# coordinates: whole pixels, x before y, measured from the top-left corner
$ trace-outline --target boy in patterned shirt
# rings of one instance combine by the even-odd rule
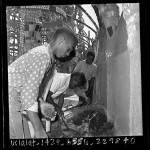
[[[47,138],[47,136],[44,130],[40,119],[38,114],[38,110],[34,111],[33,110],[34,107],[38,105],[37,99],[40,85],[47,69],[51,67],[51,63],[55,58],[59,58],[67,56],[73,51],[75,51],[75,48],[78,42],[77,38],[74,32],[67,28],[59,28],[55,33],[52,40],[51,40],[50,44],[46,45],[39,46],[32,49],[25,54],[20,57],[10,65],[8,67],[8,73],[9,95],[9,117],[10,139],[20,139],[27,138],[24,132],[24,128],[22,122],[22,112],[25,110],[34,128],[35,132],[35,138]],[[45,102],[47,106],[49,104]]]

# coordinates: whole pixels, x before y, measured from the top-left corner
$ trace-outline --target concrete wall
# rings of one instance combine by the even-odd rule
[[[135,19],[133,23],[135,25],[132,31],[133,34],[132,43],[130,46],[130,81],[131,79],[130,88],[130,126],[130,135],[142,135],[143,133],[142,115],[142,101],[141,80],[141,59],[140,36],[139,19],[139,5],[137,2],[136,4],[132,4],[132,5],[136,11]],[[131,32],[129,29],[129,33]]]
[[[111,115],[115,122],[115,135],[117,136],[136,135],[142,135],[142,113],[141,90],[141,74],[140,51],[140,39],[138,23],[137,21],[134,27],[133,25],[132,28],[128,28],[133,24],[134,26],[134,22],[130,23],[127,26],[126,22],[122,16],[119,21],[119,23],[116,35],[117,40],[115,44],[112,40],[108,40],[106,50],[109,49],[113,52],[112,56],[108,58],[107,63],[107,109],[110,115]],[[128,43],[130,39],[131,43]]]
[[[112,52],[112,56],[108,58],[107,63],[107,109],[109,113],[115,121],[116,131],[116,135],[129,135],[129,119],[130,99],[130,57],[129,52],[127,48],[127,36],[126,23],[122,16],[119,21],[119,23],[117,31],[115,36],[113,37],[114,39],[109,40],[108,43],[107,50],[108,48]]]
[[[115,57],[108,61],[108,76],[107,94],[108,92],[107,99],[107,109],[109,113],[115,121],[116,129],[116,135],[120,136],[123,135],[129,135],[129,116],[130,98],[130,66],[129,53],[130,52],[126,51],[121,54]]]

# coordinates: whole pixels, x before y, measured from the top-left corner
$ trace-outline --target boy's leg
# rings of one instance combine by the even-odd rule
[[[20,112],[15,112],[17,113],[13,113],[11,114],[10,112],[9,117],[9,127],[10,139],[24,139],[24,134],[23,130],[22,117]]]
[[[20,95],[19,92],[14,89],[11,89],[9,93],[9,127],[10,139],[23,139],[24,137],[23,127],[22,120],[22,116],[20,111],[21,105]]]

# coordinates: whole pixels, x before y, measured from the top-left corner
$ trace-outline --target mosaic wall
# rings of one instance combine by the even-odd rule
[[[9,58],[8,64],[12,63],[14,60],[20,56],[25,53],[30,49],[40,45],[44,43],[45,42],[49,42],[54,33],[57,28],[64,26],[70,27],[70,28],[74,29],[74,24],[73,20],[74,10],[72,6],[68,5],[68,6],[45,5],[42,5],[38,6],[13,6],[7,7],[6,11],[7,21],[7,31],[8,51],[8,60]]]

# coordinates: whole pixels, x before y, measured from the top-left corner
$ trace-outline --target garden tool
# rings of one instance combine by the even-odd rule
[[[59,117],[61,121],[62,119],[62,121],[67,128],[68,130],[69,128],[64,119],[64,117],[60,116]]]

